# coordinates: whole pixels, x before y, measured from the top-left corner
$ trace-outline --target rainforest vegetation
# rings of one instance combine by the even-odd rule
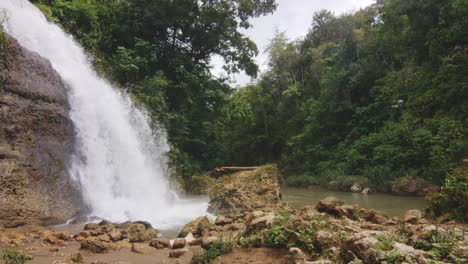
[[[121,87],[126,88],[133,97],[147,108],[151,116],[166,128],[171,146],[170,158],[172,166],[182,180],[189,180],[192,175],[224,165],[254,165],[277,162],[285,176],[286,183],[298,186],[308,186],[350,175],[377,186],[403,176],[417,176],[442,185],[447,174],[459,167],[467,149],[468,47],[468,29],[467,24],[468,0],[379,0],[371,6],[352,13],[338,15],[326,10],[310,14],[311,25],[307,35],[295,40],[287,39],[283,32],[277,32],[268,47],[269,61],[267,70],[260,73],[253,59],[258,52],[257,45],[240,31],[250,27],[250,19],[272,13],[276,8],[275,0],[119,0],[32,0],[49,19],[58,23],[78,40],[93,56],[96,69]],[[244,87],[231,88],[226,79],[214,77],[210,72],[210,60],[213,55],[222,56],[228,73],[243,71],[258,78],[258,82]],[[459,177],[466,179],[466,173],[458,173]]]

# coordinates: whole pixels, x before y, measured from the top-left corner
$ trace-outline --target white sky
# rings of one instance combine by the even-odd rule
[[[286,35],[292,40],[304,37],[309,30],[314,12],[324,9],[330,10],[337,15],[350,11],[356,11],[375,2],[374,0],[276,0],[278,6],[275,12],[271,15],[253,19],[251,22],[253,26],[245,32],[257,45],[259,50],[259,54],[255,59],[261,70],[266,69],[267,56],[264,52],[266,47],[274,35],[276,28],[281,32],[286,32]],[[212,73],[218,76],[227,74],[222,70],[223,60],[219,57],[212,57],[212,64],[213,66]],[[237,74],[231,77],[233,80],[233,86],[244,85],[252,81],[249,77],[244,74]]]

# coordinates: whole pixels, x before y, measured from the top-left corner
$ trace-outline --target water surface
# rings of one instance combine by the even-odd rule
[[[402,216],[407,210],[414,209],[422,209],[427,206],[427,203],[423,197],[415,197],[399,196],[381,193],[364,195],[360,193],[342,192],[329,191],[329,190],[321,188],[316,188],[310,189],[300,188],[282,187],[283,200],[295,208],[299,208],[308,205],[314,205],[323,198],[330,196],[336,197],[343,200],[347,204],[357,204],[362,207],[368,209],[374,209],[387,214],[390,216]]]

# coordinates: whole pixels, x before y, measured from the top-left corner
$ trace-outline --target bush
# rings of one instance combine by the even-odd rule
[[[309,253],[312,253],[314,249],[313,245],[313,241],[314,231],[310,226],[304,226],[301,221],[295,220],[290,214],[284,213],[283,214],[279,213],[275,220],[275,225],[269,229],[267,231],[265,235],[265,246],[272,248],[282,248],[297,247]]]
[[[447,176],[443,185],[441,192],[429,195],[427,198],[430,204],[425,213],[429,216],[435,217],[446,216],[446,219],[464,220],[464,221],[468,220],[468,169],[464,168],[459,168]]]
[[[212,264],[216,258],[224,254],[231,252],[233,247],[233,243],[231,242],[224,242],[220,240],[220,241],[216,242],[207,249],[205,253],[196,255],[193,256],[191,264]]]
[[[32,257],[28,255],[26,255],[16,250],[5,250],[2,252],[1,259],[5,261],[3,262],[6,264],[23,264],[30,260],[32,260]]]

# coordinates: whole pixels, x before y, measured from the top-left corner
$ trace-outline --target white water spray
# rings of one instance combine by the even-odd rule
[[[70,115],[77,133],[77,152],[73,158],[70,173],[80,185],[85,201],[90,207],[94,216],[118,222],[129,220],[145,220],[151,222],[156,228],[169,229],[179,226],[196,217],[205,214],[207,202],[193,202],[181,200],[170,188],[166,176],[166,154],[169,150],[164,131],[160,129],[152,130],[147,114],[135,106],[126,94],[112,87],[110,83],[98,76],[91,66],[90,60],[82,48],[68,35],[57,26],[48,22],[44,16],[33,4],[25,0],[0,0],[0,9],[6,10],[7,18],[4,23],[5,30],[19,41],[21,45],[50,60],[53,67],[61,76],[70,89],[68,93],[71,108]]]

